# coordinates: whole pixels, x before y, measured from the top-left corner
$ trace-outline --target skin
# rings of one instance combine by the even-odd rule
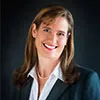
[[[66,19],[62,17],[58,17],[52,24],[48,25],[47,25],[43,23],[42,22],[38,30],[36,30],[36,26],[34,23],[32,29],[32,35],[34,39],[35,37],[35,44],[37,49],[39,64],[37,68],[38,68],[38,71],[41,76],[41,77],[45,77],[49,76],[57,64],[58,64],[61,53],[62,53],[65,46],[67,42],[67,39],[68,23]],[[40,94],[43,87],[46,81],[46,79],[44,80],[40,80],[39,78],[39,89],[40,87],[39,92],[40,90],[39,94]]]
[[[60,56],[66,44],[67,40],[67,35],[66,37],[68,29],[68,24],[65,18],[61,17],[58,17],[54,23],[50,25],[47,26],[46,24],[42,23],[40,26],[39,30],[35,31],[36,32],[32,31],[32,34],[36,41],[35,40],[36,44],[36,47],[38,52],[38,56],[42,56],[48,58],[46,59],[51,59],[55,60],[59,59]],[[34,24],[34,29],[32,30],[35,30],[36,26]]]

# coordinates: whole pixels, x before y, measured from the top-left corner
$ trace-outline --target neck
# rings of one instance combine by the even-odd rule
[[[52,60],[53,59],[48,59],[44,57],[43,59],[43,57],[39,57],[38,71],[40,73],[41,77],[47,77],[51,74],[53,70],[59,62],[59,59],[55,60],[54,59]]]

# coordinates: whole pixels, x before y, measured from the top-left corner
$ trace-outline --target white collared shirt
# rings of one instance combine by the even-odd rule
[[[60,64],[58,64],[53,71],[46,82],[43,88],[39,97],[38,99],[38,88],[37,75],[35,69],[36,69],[35,65],[29,73],[28,76],[30,75],[34,80],[33,81],[30,94],[29,100],[45,100],[49,94],[55,83],[56,83],[57,79],[59,79],[63,81],[64,81],[62,76],[62,72],[60,66]]]

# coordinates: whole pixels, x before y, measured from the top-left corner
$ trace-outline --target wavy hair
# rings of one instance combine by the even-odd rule
[[[74,82],[79,78],[79,74],[76,70],[75,66],[73,62],[74,52],[74,40],[73,36],[74,24],[73,18],[70,12],[63,7],[61,6],[55,5],[51,5],[53,6],[48,6],[40,10],[39,12],[34,19],[29,29],[28,36],[26,41],[25,52],[24,62],[22,66],[21,67],[16,69],[13,74],[13,80],[14,84],[15,84],[20,87],[23,87],[25,84],[27,80],[27,75],[34,65],[38,64],[38,57],[36,48],[35,43],[35,38],[32,37],[32,26],[35,22],[36,26],[37,31],[38,30],[41,24],[41,23],[46,22],[48,24],[52,23],[57,17],[63,17],[67,20],[68,24],[68,32],[67,34],[71,33],[70,34],[68,38],[67,44],[64,49],[62,53],[60,58],[61,62],[61,67],[63,74],[63,76],[66,84],[67,83],[72,84]]]

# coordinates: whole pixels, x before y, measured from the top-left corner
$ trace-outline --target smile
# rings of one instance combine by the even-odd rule
[[[51,46],[44,43],[43,42],[44,47],[45,47],[50,50],[56,49],[58,47],[56,46]]]

